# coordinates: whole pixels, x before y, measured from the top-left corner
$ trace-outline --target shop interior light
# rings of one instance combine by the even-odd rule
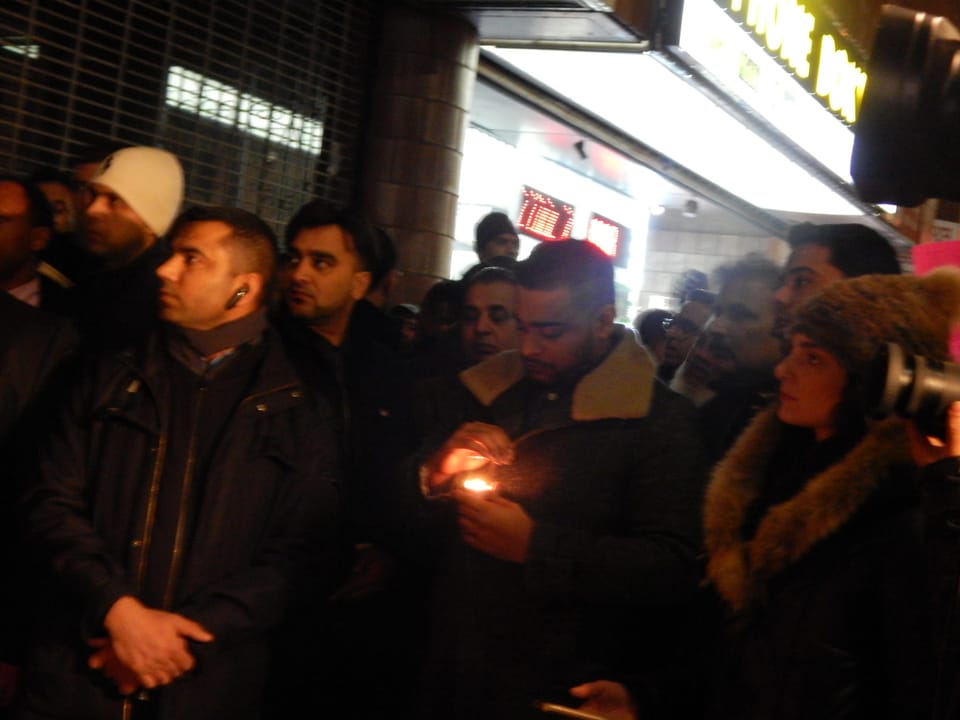
[[[27,38],[20,36],[13,36],[0,39],[0,47],[10,53],[26,57],[34,60],[40,58],[40,45],[29,41]]]
[[[165,102],[167,106],[197,115],[204,119],[237,128],[243,132],[312,154],[320,155],[323,139],[323,124],[316,120],[273,103],[204,75],[179,66],[171,66],[168,70]]]
[[[728,113],[648,53],[639,54],[549,50],[495,48],[488,51],[581,106],[590,108],[599,116],[686,168],[760,208],[776,211],[844,216],[863,216],[863,210],[821,181]]]

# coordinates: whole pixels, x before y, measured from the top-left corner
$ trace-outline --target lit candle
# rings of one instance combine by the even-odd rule
[[[495,485],[492,483],[480,477],[471,477],[463,480],[463,488],[466,490],[479,493],[491,491],[495,489]]]

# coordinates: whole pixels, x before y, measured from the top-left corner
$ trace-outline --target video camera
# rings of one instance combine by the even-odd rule
[[[960,33],[946,18],[891,5],[884,5],[867,69],[868,79],[857,122],[850,170],[859,196],[867,202],[915,206],[930,197],[960,201]],[[890,343],[878,350],[867,383],[867,407],[876,417],[893,413],[913,420],[927,435],[945,437],[945,412],[950,403],[960,399],[960,365],[907,355],[898,345]]]
[[[866,386],[868,409],[873,415],[880,417],[893,413],[901,417],[913,419],[917,426],[924,434],[944,438],[946,429],[945,422],[946,410],[951,403],[960,399],[960,364],[936,361],[919,356],[907,355],[898,344],[889,343],[879,350],[871,367]]]
[[[914,206],[929,198],[960,200],[960,33],[946,18],[884,4],[867,71],[868,79],[855,128],[851,172],[858,195],[867,202]]]

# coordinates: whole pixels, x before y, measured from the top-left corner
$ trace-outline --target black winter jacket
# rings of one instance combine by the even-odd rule
[[[949,458],[923,468],[922,484],[931,577],[930,591],[934,609],[935,647],[938,664],[933,719],[938,720],[953,720],[960,717],[960,458]]]
[[[322,575],[337,518],[329,450],[277,338],[268,330],[263,341],[268,345],[245,396],[231,416],[214,452],[197,498],[193,538],[188,539],[169,610],[197,621],[215,635],[215,642],[192,646],[199,663],[194,672],[155,692],[160,718],[257,718],[268,655],[267,637],[298,593],[307,592]],[[106,612],[121,595],[137,595],[153,525],[156,494],[167,444],[168,362],[160,337],[154,334],[141,352],[110,356],[92,364],[74,392],[44,452],[40,478],[28,492],[24,501],[26,539],[52,570],[52,586],[40,602],[39,622],[26,667],[21,717],[126,718],[125,701],[99,673],[86,669],[87,638],[106,635],[101,625]]]
[[[532,718],[535,699],[577,704],[566,692],[572,685],[604,677],[629,677],[644,688],[638,702],[643,718],[659,718],[671,700],[684,613],[695,592],[699,510],[705,476],[693,405],[655,379],[655,367],[630,330],[619,332],[618,344],[601,363],[578,381],[565,416],[529,425],[530,397],[552,398],[525,377],[519,352],[503,353],[462,373],[464,403],[448,398],[449,407],[433,415],[454,427],[465,420],[480,420],[501,426],[515,440],[516,462],[493,470],[502,495],[520,504],[535,523],[527,560],[522,564],[498,560],[466,545],[451,526],[438,575],[432,644],[422,716],[430,718]]]
[[[782,457],[784,435],[789,431],[770,409],[760,412],[715,470],[708,490],[704,514],[708,580],[724,610],[715,650],[706,664],[711,676],[706,718],[721,720],[807,720],[926,719],[932,694],[933,662],[922,517],[920,498],[902,421],[891,419],[875,424],[860,441],[836,448],[837,454],[809,475],[798,476],[799,486],[786,497],[771,497],[769,486],[820,447]],[[755,511],[757,498],[766,498],[762,511]]]

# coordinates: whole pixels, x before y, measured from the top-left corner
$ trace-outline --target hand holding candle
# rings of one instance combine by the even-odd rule
[[[533,529],[533,522],[522,506],[501,496],[493,489],[477,491],[461,487],[453,493],[458,505],[458,519],[462,537],[469,546],[494,557],[510,562],[524,562],[527,556]]]
[[[429,484],[433,489],[446,484],[452,476],[482,467],[490,463],[501,465],[513,463],[514,457],[513,443],[502,428],[488,423],[470,422],[460,426],[426,464]]]

